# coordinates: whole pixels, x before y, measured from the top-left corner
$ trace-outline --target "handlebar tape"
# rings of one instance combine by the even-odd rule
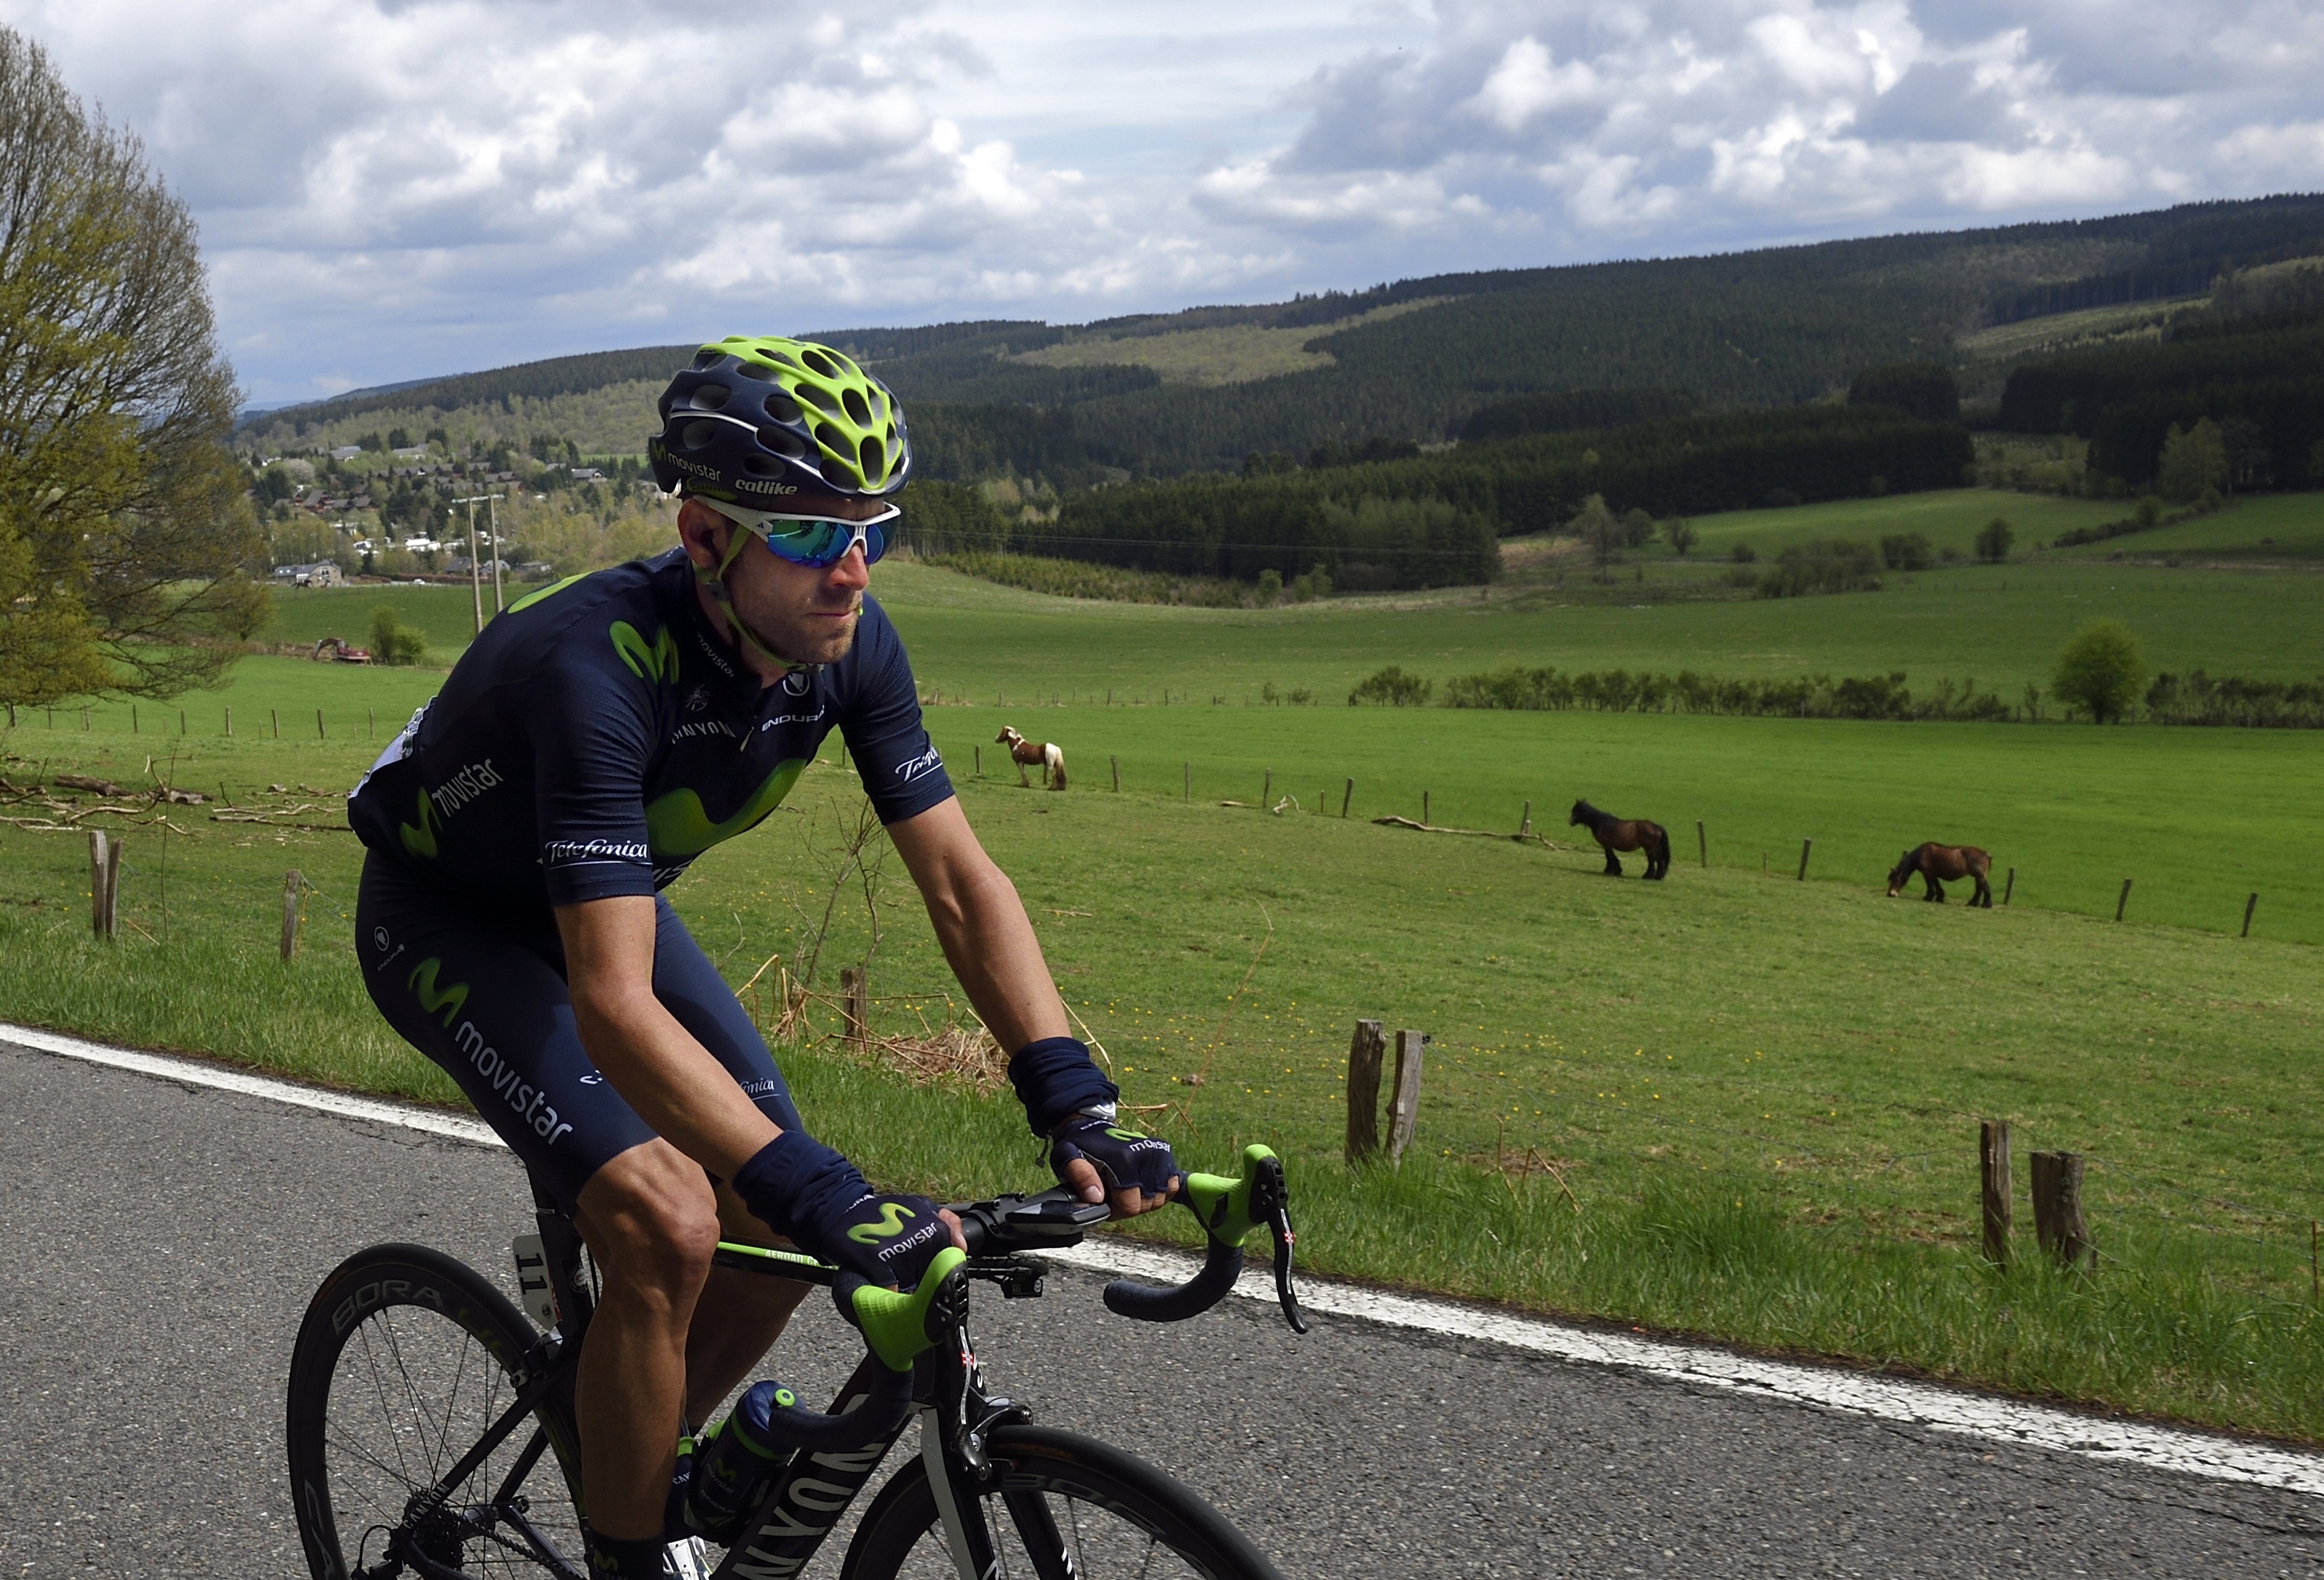
[[[1203,1269],[1187,1284],[1173,1287],[1147,1286],[1127,1280],[1113,1280],[1104,1287],[1102,1297],[1107,1307],[1117,1315],[1137,1320],[1158,1322],[1180,1321],[1212,1308],[1231,1290],[1241,1270],[1244,1257],[1240,1244],[1229,1245],[1212,1240]]]
[[[777,1406],[770,1411],[770,1437],[780,1446],[815,1452],[852,1450],[892,1435],[901,1427],[912,1403],[912,1375],[908,1369],[899,1373],[884,1365],[873,1370],[872,1387],[842,1413],[831,1414],[796,1406]]]

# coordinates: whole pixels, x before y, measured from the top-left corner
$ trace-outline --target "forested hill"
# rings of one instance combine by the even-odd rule
[[[1837,393],[1866,365],[1913,361],[1962,365],[1959,337],[2034,317],[2202,293],[2222,272],[2324,253],[2324,195],[2291,195],[2087,220],[1835,242],[1719,255],[1434,276],[1273,304],[1210,307],[1069,327],[1013,321],[825,331],[816,336],[853,349],[911,403],[916,444],[936,476],[1044,472],[1065,483],[1110,467],[1148,476],[1231,468],[1252,450],[1302,456],[1319,444],[1360,443],[1373,434],[1428,442],[1455,436],[1472,411],[1513,397],[1624,388],[1686,392],[1710,411],[1789,405]],[[453,430],[457,410],[497,405],[492,432],[507,438],[510,415],[536,407],[542,421],[570,407],[567,437],[590,452],[636,451],[652,421],[651,393],[690,348],[676,346],[567,357],[254,417],[254,440],[276,446],[352,441],[364,424]]]

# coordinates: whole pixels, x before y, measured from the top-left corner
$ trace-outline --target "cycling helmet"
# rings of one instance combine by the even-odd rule
[[[677,374],[659,402],[663,430],[649,439],[649,459],[659,486],[760,509],[781,509],[781,496],[807,486],[849,496],[879,497],[901,490],[910,472],[910,451],[902,411],[887,388],[844,354],[825,346],[785,337],[734,336],[702,346],[689,367]]]

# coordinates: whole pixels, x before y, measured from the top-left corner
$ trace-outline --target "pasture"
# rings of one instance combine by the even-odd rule
[[[1762,673],[1914,670],[1900,649],[1947,656],[1929,675],[2035,676],[2086,614],[2123,614],[2159,663],[2275,675],[2320,669],[2313,580],[2098,564],[1935,572],[1877,596],[1627,609],[1371,600],[1237,614],[1064,604],[899,564],[875,572],[938,705],[927,716],[973,822],[1021,889],[1062,990],[1108,1052],[1125,1093],[1205,1167],[1262,1135],[1290,1155],[1314,1265],[1536,1307],[1910,1367],[1989,1384],[2324,1441],[2324,1358],[2310,1295],[2308,1223],[2324,1215],[2315,1042],[2324,1012],[2319,741],[2314,734],[1348,708],[1345,688],[1385,661],[1442,677],[1510,662]],[[0,1015],[256,1064],[332,1084],[456,1102],[447,1080],[396,1042],[362,995],[348,938],[359,854],[349,835],[210,819],[206,806],[131,829],[118,942],[88,941],[86,849],[78,836],[0,827]],[[66,770],[217,790],[281,824],[336,822],[339,793],[441,675],[250,659],[222,692],[163,707],[26,716],[0,743],[14,783]],[[824,910],[841,819],[857,793],[833,745],[769,824],[696,866],[672,896],[738,987],[774,956],[799,966]],[[783,1054],[819,1126],[884,1178],[961,1190],[1005,1183],[1030,1151],[1011,1099],[906,1085],[810,1039]],[[1992,1275],[1974,1257],[1978,1118],[2016,1123],[2024,1258],[2024,1153],[2057,1146],[2088,1152],[2098,1276]],[[843,895],[814,985],[869,956],[876,1030],[899,1034],[944,1013],[949,981],[915,898],[891,859],[871,906]],[[1347,1035],[1360,1014],[1432,1033],[1417,1144],[1400,1171],[1339,1163]],[[2018,873],[2010,905],[1987,912],[1884,898],[1881,875],[1921,838],[1975,841]],[[1563,818],[1575,796],[1669,827],[1676,863],[1666,882],[1612,882]],[[1004,723],[1065,745],[1073,789],[1025,791],[991,739]],[[1553,847],[1388,829],[1370,818],[1422,813],[1438,825],[1513,832],[1525,801]],[[284,868],[307,873],[306,947],[287,966],[273,954]],[[285,597],[282,623],[368,608],[380,589]],[[1265,684],[1314,689],[1318,707],[1258,705]],[[444,618],[445,589],[408,588],[413,621]],[[2263,893],[2252,938],[2235,937],[2250,891]],[[2122,877],[2136,879],[2125,924],[2110,919]]]

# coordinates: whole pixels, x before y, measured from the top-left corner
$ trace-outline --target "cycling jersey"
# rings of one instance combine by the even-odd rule
[[[839,727],[878,816],[892,824],[948,799],[953,788],[925,729],[903,645],[877,602],[865,596],[853,646],[841,661],[763,688],[707,623],[685,552],[678,550],[557,584],[521,599],[486,626],[439,691],[381,756],[351,796],[349,821],[367,847],[482,910],[538,916],[556,905],[658,892],[711,845],[749,830],[779,805],[827,734]]]

